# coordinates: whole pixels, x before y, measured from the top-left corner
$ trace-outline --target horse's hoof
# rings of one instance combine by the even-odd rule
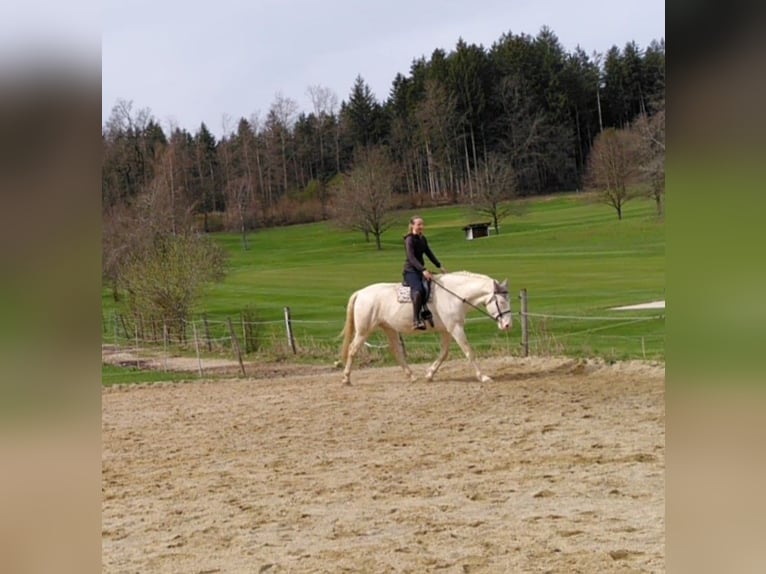
[[[480,379],[480,382],[484,383],[488,383],[493,382],[493,379],[490,377],[486,375],[482,375]]]
[[[342,384],[350,386],[351,384],[350,378],[346,377],[344,377],[341,382],[342,382]]]

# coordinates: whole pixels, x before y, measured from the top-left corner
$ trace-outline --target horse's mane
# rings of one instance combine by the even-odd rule
[[[488,276],[481,274],[479,274],[465,270],[461,270],[461,271],[450,272],[447,274],[452,275],[461,275],[469,277],[480,278],[485,278]]]

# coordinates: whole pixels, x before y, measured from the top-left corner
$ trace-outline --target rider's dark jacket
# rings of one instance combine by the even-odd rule
[[[429,247],[426,237],[422,235],[409,234],[404,237],[406,256],[403,271],[405,273],[414,271],[420,274],[425,270],[424,254],[440,269],[441,264]]]

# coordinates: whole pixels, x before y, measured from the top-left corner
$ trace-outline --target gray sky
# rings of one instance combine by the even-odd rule
[[[311,112],[307,88],[316,84],[332,89],[340,101],[347,100],[357,74],[362,76],[380,102],[387,98],[396,73],[408,75],[413,59],[429,55],[438,47],[450,53],[459,38],[488,48],[504,33],[536,35],[545,24],[556,34],[567,53],[579,45],[589,54],[634,41],[642,48],[665,37],[665,2],[660,0],[627,1],[617,0],[392,0],[374,3],[360,0],[135,0],[119,2],[112,0],[102,4],[102,118],[105,122],[118,99],[132,100],[135,110],[148,107],[166,129],[171,123],[195,132],[203,120],[216,136],[223,134],[224,116],[228,116],[228,130],[235,129],[238,118],[258,112],[263,119],[278,93],[297,102],[300,111]]]

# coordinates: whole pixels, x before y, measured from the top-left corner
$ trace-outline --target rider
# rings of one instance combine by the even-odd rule
[[[426,308],[428,287],[424,280],[430,281],[433,275],[424,266],[424,254],[444,273],[446,271],[429,247],[426,237],[423,233],[424,226],[423,217],[415,216],[409,221],[409,232],[404,238],[406,257],[403,270],[404,282],[410,286],[413,306],[413,328],[419,330],[425,330],[426,326],[421,315],[421,306],[425,316],[427,312],[426,318],[430,320],[430,312]]]

